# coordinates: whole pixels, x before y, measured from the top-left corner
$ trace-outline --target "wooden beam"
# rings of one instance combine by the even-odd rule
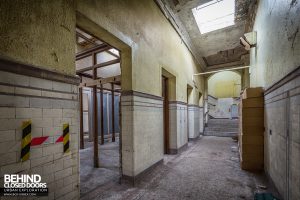
[[[100,105],[101,109],[101,114],[100,112],[101,116],[101,143],[103,146],[104,142],[104,109],[103,94],[103,86],[101,83],[100,93],[101,103]]]
[[[77,37],[80,37],[90,43],[94,45],[100,45],[98,44],[94,41],[86,37],[82,34],[78,32],[76,32]],[[120,58],[120,56],[108,50],[104,51],[106,52],[113,56],[117,58]],[[102,41],[100,41],[104,43],[102,44],[108,45]]]
[[[245,66],[244,62],[242,61],[233,61],[235,62],[231,62],[220,64],[208,66],[206,71],[204,72],[207,72],[218,69],[231,68],[233,68],[239,66]]]
[[[114,90],[106,88],[103,88],[104,91],[110,91],[110,92],[114,91],[116,93],[121,93],[120,89],[114,89]],[[100,89],[99,87],[98,89]]]
[[[121,75],[117,76],[105,78],[98,79],[87,82],[82,83],[78,86],[81,87],[89,87],[93,86],[100,85],[108,83],[113,83],[122,81],[121,80]]]
[[[111,93],[112,99],[112,142],[115,142],[115,107],[114,102],[115,104],[114,91],[114,83],[111,84],[112,88],[112,95]]]
[[[89,56],[92,56],[93,52],[97,51],[98,50],[109,46],[106,44],[97,44],[96,46],[86,49],[77,53],[76,52],[76,57],[82,56],[86,54],[89,54]]]
[[[82,34],[76,31],[76,35],[87,41],[87,42],[91,44],[98,45],[98,44],[91,39],[88,38]]]
[[[76,61],[87,57],[92,56],[95,52],[95,54],[103,52],[108,50],[112,48],[106,44],[102,44],[100,45],[99,45],[95,47],[90,48],[86,50],[76,54]]]
[[[86,87],[94,87],[92,86],[86,86],[85,83],[82,83],[79,87],[79,88]],[[121,89],[114,89],[114,92],[117,93],[121,93]],[[105,88],[103,86],[103,90],[110,91],[111,93],[112,89],[106,88]],[[118,85],[116,84],[121,85],[119,83],[121,82],[119,81],[115,82],[114,81],[114,85]],[[100,87],[97,87],[97,89],[100,89]],[[83,74],[82,76],[84,76]],[[89,76],[88,78],[90,78]]]
[[[82,77],[84,77],[88,78],[93,79],[93,76],[85,73],[75,73],[78,75]]]
[[[84,149],[84,137],[83,133],[84,135],[83,130],[83,93],[82,88],[79,88],[79,92],[80,106],[80,149]]]
[[[120,56],[108,50],[106,52],[111,55],[117,58],[120,58]]]
[[[93,75],[92,75],[85,73],[77,73],[75,74],[81,77],[85,77],[88,78],[93,79]],[[101,78],[103,77],[99,77],[98,75],[97,79]]]
[[[94,104],[93,114],[94,132],[94,166],[95,168],[99,168],[99,164],[98,147],[98,126],[97,107],[97,85],[93,86],[93,106]],[[96,79],[97,75],[97,70],[95,69],[94,68],[93,73],[94,79]],[[93,60],[94,64],[96,61],[96,57],[94,53],[93,55]]]
[[[114,82],[115,85],[117,85],[121,86],[121,81],[118,81]]]
[[[113,59],[115,60],[111,60],[103,63],[92,65],[94,66],[87,67],[76,71],[76,73],[80,73],[95,69],[101,68],[104,67],[111,65],[116,64],[120,62],[120,59]]]

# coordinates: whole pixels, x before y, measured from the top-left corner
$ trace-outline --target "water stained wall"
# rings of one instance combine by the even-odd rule
[[[255,21],[253,31],[257,31],[257,47],[251,49],[250,61],[251,65],[250,72],[251,86],[259,86],[268,87],[286,75],[294,69],[300,66],[300,35],[299,31],[300,27],[300,4],[299,0],[291,0],[287,1],[283,0],[278,1],[268,0],[259,1],[259,4]]]
[[[299,109],[299,87],[300,45],[300,36],[299,32],[300,24],[300,4],[299,0],[291,0],[287,1],[283,0],[278,1],[268,0],[259,1],[259,2],[253,30],[257,32],[257,47],[251,49],[250,61],[251,65],[250,72],[250,84],[252,87],[261,86],[267,89],[265,97],[265,169],[275,184],[280,193],[284,199],[300,199],[300,194],[299,183],[300,177],[299,170],[299,157],[300,153],[299,142],[299,136],[300,132],[299,127],[300,122],[299,119],[300,114]]]

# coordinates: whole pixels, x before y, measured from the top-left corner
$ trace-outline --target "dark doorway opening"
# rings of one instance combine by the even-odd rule
[[[164,153],[167,154],[169,149],[169,105],[168,88],[168,78],[164,76],[162,76],[162,88],[163,106],[163,120],[164,138]]]
[[[80,149],[79,153],[80,167],[80,196],[87,198],[90,191],[102,186],[118,181],[121,176],[121,154],[120,137],[121,133],[120,120],[120,105],[119,107],[121,92],[121,52],[114,47],[90,33],[78,27],[76,27],[76,74],[80,77],[81,81],[79,88],[80,98]]]
[[[186,118],[187,120],[187,140],[188,142],[190,137],[189,124],[189,103],[192,93],[192,91],[193,87],[189,85],[187,85],[187,114],[186,112],[187,116]]]

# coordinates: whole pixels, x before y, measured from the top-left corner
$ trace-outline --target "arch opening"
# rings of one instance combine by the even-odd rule
[[[216,98],[228,98],[239,97],[239,95],[241,91],[241,76],[239,73],[232,71],[225,71],[223,72],[219,72],[208,77],[208,95],[212,96]]]

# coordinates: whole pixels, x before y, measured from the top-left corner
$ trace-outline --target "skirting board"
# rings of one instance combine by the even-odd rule
[[[195,141],[199,139],[200,139],[201,135],[202,135],[204,134],[200,132],[198,136],[194,138],[188,138],[188,141]]]
[[[178,149],[168,149],[168,154],[174,155],[182,152],[185,150],[186,150],[186,149],[188,145],[188,143],[187,143]]]
[[[155,168],[160,165],[163,164],[163,159],[160,160],[140,173],[138,175],[134,176],[132,176],[122,175],[122,182],[124,181],[129,183],[133,185],[134,186],[136,184],[149,174],[155,169],[153,168]]]

